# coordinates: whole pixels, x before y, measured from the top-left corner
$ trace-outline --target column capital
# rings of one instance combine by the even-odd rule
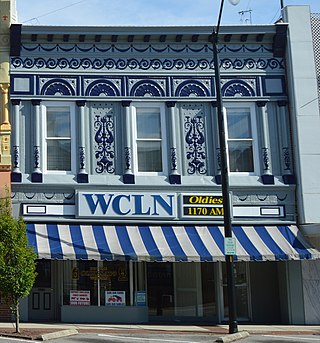
[[[283,107],[287,106],[287,100],[278,100],[277,103],[278,107]]]
[[[123,100],[121,103],[123,107],[129,107],[132,101],[130,100]]]
[[[84,107],[86,104],[86,100],[77,100],[76,103],[77,106],[80,107]]]
[[[21,99],[11,99],[11,103],[13,106],[20,105],[21,101]]]
[[[33,106],[40,106],[40,105],[42,101],[43,100],[37,99],[32,99],[31,101]]]
[[[261,107],[265,107],[268,101],[262,100],[263,101],[258,101],[256,102],[257,106],[261,108]]]
[[[167,100],[166,105],[168,108],[172,108],[175,107],[175,106],[177,102],[178,101],[168,101]]]

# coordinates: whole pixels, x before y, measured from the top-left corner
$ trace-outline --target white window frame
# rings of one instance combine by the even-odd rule
[[[48,101],[41,104],[41,113],[42,143],[42,147],[43,147],[42,151],[43,171],[46,174],[59,174],[64,175],[75,174],[76,170],[76,162],[77,158],[76,149],[76,138],[75,115],[75,103],[65,102]],[[68,107],[70,111],[70,129],[71,151],[71,171],[55,170],[48,170],[47,165],[48,160],[47,159],[47,107]]]
[[[251,176],[260,175],[259,151],[258,131],[257,124],[256,111],[255,104],[249,103],[243,103],[239,102],[237,103],[225,103],[223,110],[225,121],[225,127],[227,146],[227,150],[228,166],[230,175],[236,175]],[[252,135],[252,140],[253,162],[253,172],[234,172],[230,171],[229,148],[228,150],[229,136],[227,118],[227,109],[235,109],[237,108],[247,108],[250,112],[251,129]]]
[[[132,160],[133,173],[136,175],[159,176],[163,175],[167,175],[168,171],[167,145],[167,141],[166,139],[167,135],[166,124],[166,118],[165,105],[162,103],[132,103],[131,108],[132,120],[131,124],[132,132],[132,150],[133,162]],[[137,122],[137,109],[141,109],[139,108],[143,109],[152,108],[159,109],[160,113],[161,133],[161,138],[162,160],[162,172],[144,172],[138,171],[138,164],[137,141],[137,132],[136,128]]]

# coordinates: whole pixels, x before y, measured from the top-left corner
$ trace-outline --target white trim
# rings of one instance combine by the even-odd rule
[[[133,173],[136,175],[156,176],[163,175],[167,175],[168,173],[167,143],[166,120],[166,114],[165,107],[164,103],[155,103],[147,102],[143,103],[135,102],[131,104],[131,114],[132,122],[131,120],[132,128],[131,126],[132,134],[132,161]],[[161,138],[162,160],[162,172],[139,172],[138,169],[137,143],[137,132],[136,127],[137,123],[136,118],[137,108],[152,108],[159,109],[160,113],[161,129]]]
[[[41,113],[41,126],[42,130],[41,139],[42,162],[43,164],[42,169],[45,174],[51,174],[49,175],[57,174],[64,175],[71,174],[75,174],[76,170],[76,134],[75,111],[75,104],[72,102],[65,102],[47,101],[41,103],[41,107],[40,111]],[[46,126],[47,120],[46,115],[47,111],[47,107],[68,107],[70,115],[70,130],[71,152],[70,156],[71,162],[71,170],[67,171],[57,170],[48,170],[47,167],[47,130]]]
[[[253,161],[253,166],[254,172],[230,172],[230,163],[228,163],[229,173],[232,175],[241,175],[245,176],[260,175],[259,151],[258,146],[259,143],[258,140],[257,124],[255,104],[251,103],[243,102],[245,103],[225,103],[224,106],[223,111],[225,118],[225,124],[226,126],[225,128],[227,144],[228,147],[228,143],[229,137],[228,138],[227,119],[227,109],[232,108],[230,109],[242,108],[249,109],[250,115],[251,126],[252,136]],[[227,158],[229,158],[229,151],[227,147]]]

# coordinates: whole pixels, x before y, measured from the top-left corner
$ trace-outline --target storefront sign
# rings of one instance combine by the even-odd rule
[[[183,194],[182,198],[183,216],[186,217],[218,217],[223,218],[223,197],[220,195],[204,194],[200,195],[190,194]]]
[[[83,306],[90,306],[90,291],[85,291],[71,290],[70,293],[70,305]]]
[[[176,194],[160,193],[118,193],[114,192],[110,193],[94,192],[77,192],[77,217],[99,217],[128,218],[166,219],[175,218],[177,214],[176,205]]]
[[[136,306],[146,306],[146,292],[144,291],[137,291],[135,295],[136,295],[135,300],[136,298]]]
[[[72,272],[72,276],[73,280],[77,280],[81,277],[87,277],[91,279],[89,280],[109,280],[116,279],[119,281],[127,281],[128,279],[127,270],[124,268],[110,268],[104,267],[100,268],[94,267],[90,267],[90,269],[82,270],[80,272],[79,268],[73,268]]]
[[[108,306],[125,306],[126,303],[125,298],[125,291],[105,291],[105,305]]]

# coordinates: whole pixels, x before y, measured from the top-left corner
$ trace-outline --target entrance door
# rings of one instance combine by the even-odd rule
[[[174,317],[174,300],[173,277],[173,267],[172,263],[166,262],[161,263],[147,263],[147,287],[149,315],[154,318],[159,317],[168,319]]]
[[[216,298],[214,264],[212,263],[202,262],[200,263],[176,263],[174,266],[174,272],[175,300],[175,314],[178,318],[183,316],[182,320],[187,318],[186,317],[202,320],[217,321]]]
[[[175,310],[175,315],[178,317],[202,317],[203,315],[202,299],[201,284],[201,272],[199,263],[177,263],[174,265],[175,285],[175,299],[176,303]]]
[[[36,270],[38,274],[33,288],[29,296],[29,320],[44,321],[54,320],[53,291],[51,281],[52,280],[51,269],[51,260],[38,260]]]
[[[173,263],[169,262],[165,263],[153,263],[147,263],[147,287],[149,315],[151,320],[171,320],[175,319],[180,320],[207,320],[212,322],[217,320],[216,296],[214,263],[200,262],[202,263],[189,263],[179,262]]]
[[[235,287],[236,305],[237,319],[243,321],[247,321],[251,319],[250,312],[250,296],[248,280],[249,280],[248,275],[248,264],[244,262],[238,262],[234,264],[235,274]],[[222,264],[223,284],[224,311],[224,319],[227,320],[229,313],[227,291],[227,281],[226,268],[225,263]]]

